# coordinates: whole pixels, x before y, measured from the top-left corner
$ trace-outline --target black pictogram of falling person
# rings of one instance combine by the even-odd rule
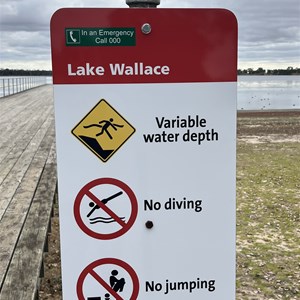
[[[103,120],[98,123],[100,124],[93,124],[85,126],[83,126],[84,128],[97,127],[102,128],[100,132],[95,135],[98,136],[99,136],[105,133],[106,133],[109,138],[112,139],[114,138],[112,136],[108,129],[111,127],[112,128],[116,131],[118,130],[118,126],[120,128],[124,127],[124,125],[121,125],[113,123],[113,118],[108,119],[110,120]],[[101,125],[102,124],[104,125]]]

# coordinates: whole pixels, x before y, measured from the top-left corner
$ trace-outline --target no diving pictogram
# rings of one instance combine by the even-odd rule
[[[102,299],[98,294],[100,289],[104,290],[105,296],[111,300],[110,296],[117,300],[136,300],[139,292],[139,282],[137,274],[131,266],[124,261],[114,258],[104,258],[93,262],[82,271],[77,282],[77,295],[79,300],[94,299]],[[98,287],[95,291],[89,290],[88,285],[84,288],[85,282],[93,280]],[[117,278],[117,275],[121,275],[123,278]],[[87,298],[92,295],[94,297]]]
[[[137,216],[138,206],[136,197],[134,193],[128,185],[121,181],[113,178],[100,178],[92,181],[87,184],[81,189],[76,197],[74,204],[74,216],[77,223],[83,232],[94,238],[104,240],[114,239],[126,233],[131,228],[135,221]]]

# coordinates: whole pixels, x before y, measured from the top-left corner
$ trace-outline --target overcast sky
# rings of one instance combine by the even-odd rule
[[[161,0],[160,8],[227,8],[234,12],[238,20],[239,26],[239,56],[238,67],[242,69],[262,67],[266,69],[294,67],[300,67],[300,0]],[[125,0],[1,0],[0,5],[0,68],[31,69],[51,69],[50,37],[49,26],[51,16],[58,9],[64,7],[119,7],[124,8],[128,7]]]

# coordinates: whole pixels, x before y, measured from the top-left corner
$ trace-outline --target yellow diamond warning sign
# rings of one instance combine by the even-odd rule
[[[132,135],[135,131],[135,128],[118,113],[106,100],[102,99],[94,106],[80,122],[76,125],[72,131],[72,134],[78,139],[98,157],[105,163]]]

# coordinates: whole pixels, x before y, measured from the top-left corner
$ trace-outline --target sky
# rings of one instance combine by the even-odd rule
[[[237,16],[239,29],[238,45],[238,69],[244,69],[253,68],[254,70],[260,67],[267,69],[285,69],[289,67],[300,68],[300,0],[162,0],[158,8],[225,8],[230,10]],[[126,0],[5,0],[1,0],[0,5],[0,68],[51,70],[50,25],[51,16],[58,9],[64,7],[106,7],[127,8]]]

